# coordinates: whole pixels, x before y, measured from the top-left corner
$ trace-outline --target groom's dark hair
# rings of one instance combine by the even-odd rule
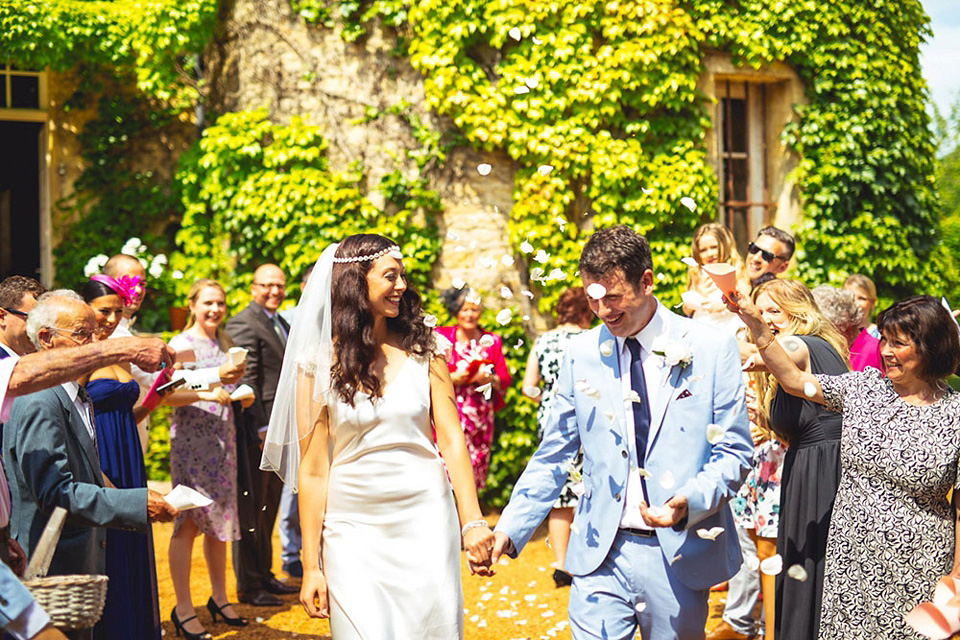
[[[584,246],[579,262],[580,272],[598,281],[613,269],[619,268],[623,271],[625,278],[632,286],[637,287],[641,280],[643,273],[648,269],[652,271],[652,258],[649,244],[646,238],[624,224],[596,230]]]

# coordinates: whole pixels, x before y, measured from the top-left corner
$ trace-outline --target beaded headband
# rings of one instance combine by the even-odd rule
[[[371,260],[375,260],[380,257],[388,254],[400,261],[403,257],[399,247],[395,245],[392,245],[372,254],[362,255],[351,257],[333,257],[333,263],[348,263],[361,262]]]

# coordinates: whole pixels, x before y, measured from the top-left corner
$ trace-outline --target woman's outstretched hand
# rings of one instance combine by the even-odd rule
[[[724,294],[724,299],[728,310],[738,315],[747,327],[753,331],[759,329],[765,324],[758,308],[751,302],[749,298],[736,291],[732,291]]]
[[[492,576],[496,573],[492,567],[492,552],[494,544],[494,534],[487,526],[473,528],[467,531],[462,539],[468,567],[472,575]]]
[[[304,572],[300,593],[300,601],[306,612],[311,618],[328,618],[329,614],[327,590],[326,582],[322,570],[314,569],[309,569]]]

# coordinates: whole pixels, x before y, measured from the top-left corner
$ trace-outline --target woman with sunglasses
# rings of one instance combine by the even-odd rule
[[[127,531],[111,528],[106,530],[106,573],[109,579],[103,613],[97,628],[111,637],[157,639],[161,638],[155,556],[152,530],[149,526],[145,532]],[[119,489],[146,488],[147,479],[137,423],[150,411],[142,406],[135,407],[141,390],[126,365],[115,364],[92,372],[85,386],[94,404],[96,439],[101,471]],[[95,275],[81,288],[81,296],[93,311],[97,322],[95,340],[107,340],[118,326],[125,306],[131,303],[143,289],[138,277],[117,279],[104,275]],[[88,342],[86,335],[74,340]]]

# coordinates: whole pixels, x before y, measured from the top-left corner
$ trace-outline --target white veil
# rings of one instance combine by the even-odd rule
[[[296,491],[301,454],[300,441],[312,432],[318,412],[327,404],[330,392],[330,373],[332,358],[331,295],[333,259],[339,245],[335,243],[328,246],[320,256],[308,281],[295,313],[287,343],[260,464],[262,470],[276,472],[286,484]]]

